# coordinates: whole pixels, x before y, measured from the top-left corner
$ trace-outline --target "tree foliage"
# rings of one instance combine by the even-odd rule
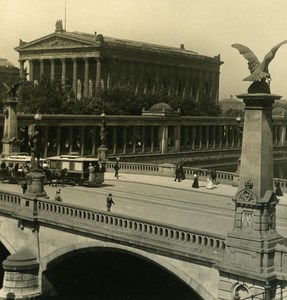
[[[25,82],[21,88],[20,97],[20,103],[17,110],[26,113],[34,113],[39,109],[41,113],[50,114],[100,114],[104,111],[106,114],[115,115],[141,115],[144,107],[146,111],[153,105],[160,102],[164,102],[168,104],[175,110],[181,109],[181,115],[200,116],[219,116],[221,113],[221,106],[213,104],[211,100],[207,97],[197,101],[191,98],[169,97],[163,91],[156,94],[146,94],[136,95],[133,85],[117,85],[107,90],[100,91],[93,97],[86,97],[80,100],[75,99],[72,93],[62,88],[61,82],[52,82],[48,80],[42,80],[39,84],[34,86],[29,82]]]

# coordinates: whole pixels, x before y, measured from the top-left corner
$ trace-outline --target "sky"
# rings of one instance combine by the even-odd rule
[[[108,36],[175,47],[185,44],[185,49],[194,51],[200,54],[212,57],[220,54],[224,63],[220,69],[220,84],[219,99],[227,98],[246,92],[251,82],[246,82],[242,80],[250,74],[246,60],[231,45],[235,43],[240,43],[251,49],[261,62],[266,54],[277,44],[287,39],[287,0],[281,0],[140,0],[14,0],[0,0],[0,58],[6,58],[19,68],[18,54],[14,49],[19,43],[19,39],[29,42],[50,34],[54,32],[56,20],[62,19],[67,31],[78,31],[90,33],[96,32]],[[271,77],[271,92],[287,99],[287,43],[279,49],[274,59],[269,66]]]

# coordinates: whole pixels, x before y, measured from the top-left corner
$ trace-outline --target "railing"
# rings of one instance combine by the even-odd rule
[[[273,289],[267,292],[266,291],[258,293],[259,294],[252,295],[242,298],[239,297],[241,296],[234,296],[233,300],[273,300],[283,300],[287,299],[287,290],[282,290],[281,288],[276,288],[278,289]],[[277,290],[279,289],[279,291]]]
[[[42,224],[51,224],[60,228],[67,228],[78,234],[89,234],[117,242],[143,248],[151,249],[168,254],[182,256],[186,258],[202,260],[211,263],[217,262],[221,260],[225,251],[225,237],[221,235],[216,235],[206,232],[187,229],[168,224],[164,224],[153,222],[138,218],[132,218],[119,214],[111,214],[101,211],[70,204],[66,204],[55,202],[42,198],[29,198],[11,194],[13,193],[0,192],[0,209],[3,214],[8,214],[14,217],[24,219],[33,220],[37,219]]]
[[[162,176],[172,177],[175,173],[175,164],[165,164],[157,165],[159,164],[140,163],[120,162],[120,172],[125,173],[129,173],[145,175]],[[193,175],[196,173],[202,180],[206,180],[207,175],[209,170],[199,168],[187,167],[183,167],[186,178],[193,179]],[[233,185],[235,181],[236,174],[232,172],[220,171],[216,171],[217,176],[216,180],[221,183]],[[281,188],[287,189],[287,180],[278,178],[274,178],[274,182],[279,181]],[[115,162],[107,162],[107,170],[112,171],[114,167]]]

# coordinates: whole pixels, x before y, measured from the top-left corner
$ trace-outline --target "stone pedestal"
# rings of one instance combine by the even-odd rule
[[[3,146],[2,155],[4,157],[9,157],[9,156],[17,153],[18,152],[20,143],[18,139],[17,116],[17,104],[20,102],[15,99],[11,99],[3,102],[4,103],[4,107],[3,111],[4,115],[4,129],[2,141]]]
[[[272,105],[276,99],[280,99],[280,96],[269,94],[241,94],[236,97],[243,99],[245,105],[245,111],[242,149],[239,178],[239,188],[233,200],[235,204],[234,227],[232,231],[228,233],[225,241],[226,249],[223,263],[216,266],[220,272],[219,295],[218,299],[230,299],[230,292],[234,297],[236,293],[243,297],[251,296],[257,293],[265,291],[266,282],[275,288],[277,283],[275,272],[275,259],[276,245],[283,243],[283,238],[276,232],[276,205],[278,201],[273,191],[273,149],[272,126]]]
[[[4,275],[3,286],[0,292],[0,299],[23,299],[21,300],[35,299],[40,293],[39,285],[38,280],[39,264],[36,257],[33,254],[26,250],[24,250],[13,255],[8,256],[8,258],[3,261]]]
[[[107,155],[108,149],[106,146],[102,145],[97,149],[98,152],[98,156],[99,162],[106,163],[107,159]]]
[[[42,172],[38,171],[30,171],[28,175],[28,185],[27,190],[25,194],[28,196],[37,197],[47,197],[47,193],[44,190],[44,180],[45,176]]]

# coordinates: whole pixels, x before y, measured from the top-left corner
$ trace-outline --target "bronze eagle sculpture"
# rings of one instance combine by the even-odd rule
[[[271,78],[268,67],[270,63],[274,58],[277,51],[282,45],[287,43],[287,39],[274,47],[266,54],[261,64],[258,59],[254,53],[247,47],[241,44],[232,44],[231,46],[239,51],[239,53],[243,55],[246,60],[248,60],[248,67],[251,73],[252,74],[242,80],[246,81],[254,81],[248,89],[248,93],[266,93],[270,94],[270,82]]]

